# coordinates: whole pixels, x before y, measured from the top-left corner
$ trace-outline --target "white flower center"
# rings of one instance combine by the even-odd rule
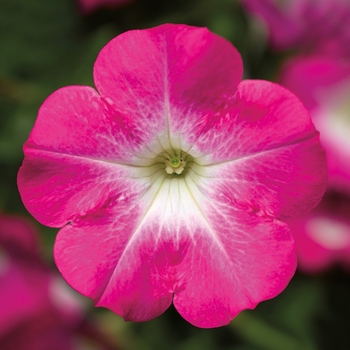
[[[208,169],[206,165],[211,164],[208,156],[202,154],[194,147],[185,143],[175,142],[180,138],[174,137],[171,145],[167,138],[162,142],[157,141],[150,145],[144,148],[133,162],[135,166],[129,168],[127,177],[137,179],[138,185],[142,186],[142,194],[140,203],[143,203],[147,208],[147,216],[154,211],[160,212],[161,217],[166,217],[169,213],[169,217],[181,217],[180,223],[190,226],[194,215],[203,219],[201,204],[204,200],[202,191],[204,184],[208,178]],[[183,210],[187,214],[182,213]]]
[[[167,174],[171,174],[175,173],[179,175],[183,172],[188,161],[190,161],[190,156],[184,152],[180,150],[181,151],[176,151],[170,150],[172,151],[167,151],[163,154],[165,166],[165,170]]]

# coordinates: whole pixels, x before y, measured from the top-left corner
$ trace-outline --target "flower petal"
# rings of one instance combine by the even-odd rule
[[[167,290],[163,291],[156,278],[152,278],[149,268],[149,261],[152,255],[147,255],[147,250],[152,252],[152,246],[147,245],[147,239],[139,240],[137,231],[138,225],[142,217],[139,206],[135,205],[133,209],[128,206],[119,206],[117,214],[113,209],[113,214],[102,211],[97,215],[84,218],[64,227],[58,234],[55,246],[55,261],[60,271],[69,284],[83,294],[92,298],[98,306],[106,306],[127,320],[142,321],[150,320],[165,311],[172,302],[172,294]],[[143,252],[138,252],[140,242],[143,248]]]
[[[315,54],[311,56],[301,56],[290,59],[283,65],[280,73],[279,82],[300,98],[300,99],[309,110],[312,110],[323,102],[319,93],[323,90],[327,90],[332,91],[342,80],[349,79],[350,75],[350,65],[348,61],[339,59],[339,57],[331,58],[323,55]],[[318,127],[317,122],[313,117],[314,124]]]
[[[181,25],[171,25],[167,24],[147,30],[126,32],[115,38],[102,49],[96,61],[94,69],[94,76],[96,87],[102,96],[108,96],[110,102],[115,110],[128,117],[128,122],[132,124],[138,135],[147,143],[156,135],[166,132],[174,133],[183,128],[184,123],[188,129],[200,122],[202,116],[226,103],[227,99],[233,95],[241,78],[243,68],[240,55],[231,43],[203,28],[198,28]],[[164,149],[169,148],[169,144],[164,144]]]
[[[345,0],[322,0],[318,1],[308,0],[287,0],[283,1],[275,0],[242,0],[243,5],[266,24],[271,43],[274,48],[280,50],[285,50],[293,47],[300,51],[308,52],[313,51],[320,51],[327,54],[348,56],[349,52],[348,48],[350,21],[349,22],[350,9],[349,2]]]
[[[18,184],[21,189],[21,197],[27,208],[38,221],[51,227],[61,227],[77,218],[86,216],[91,212],[97,212],[103,207],[130,200],[149,188],[149,178],[140,179],[136,182],[130,167],[122,167],[117,164],[109,163],[87,158],[50,152],[43,150],[27,149],[25,159],[18,175]]]
[[[313,137],[316,133],[308,112],[294,95],[281,86],[270,82],[257,80],[245,80],[239,84],[238,89],[229,106],[215,115],[211,115],[204,117],[201,125],[192,134],[186,135],[189,143],[193,143],[203,154],[210,154],[211,162],[226,161],[261,152],[292,143],[302,142],[304,139]]]
[[[85,86],[70,86],[59,89],[48,97],[40,108],[36,122],[28,140],[25,145],[24,152],[29,148],[45,150],[56,153],[69,154],[83,157],[87,157],[101,160],[130,162],[133,156],[133,150],[139,148],[137,137],[132,132],[129,126],[119,113],[113,110],[106,100],[100,97],[93,88]]]
[[[224,221],[219,224],[218,219],[210,218],[212,225],[217,232],[208,232],[204,235],[195,237],[197,244],[188,254],[179,268],[179,274],[183,273],[187,283],[174,297],[174,304],[179,313],[188,321],[194,325],[205,328],[222,326],[227,324],[240,312],[245,309],[253,309],[261,301],[275,297],[287,286],[294,273],[296,266],[294,243],[286,224],[279,221],[264,222],[257,217],[246,215],[231,209],[225,215],[214,212]]]
[[[5,336],[22,322],[39,314],[48,307],[48,289],[50,280],[48,271],[44,265],[40,262],[39,253],[39,245],[37,233],[32,224],[22,217],[0,214],[0,308],[1,312],[0,317],[0,333],[1,345]]]
[[[204,182],[203,188],[211,188],[219,193],[232,193],[238,206],[249,210],[267,212],[278,218],[282,218],[301,214],[309,210],[319,202],[325,190],[327,179],[327,173],[325,157],[319,141],[319,136],[312,123],[308,113],[296,97],[283,88],[275,84],[263,81],[244,81],[239,85],[235,102],[230,112],[207,121],[201,129],[195,132],[197,152],[202,153],[207,149],[208,155],[198,158],[197,161],[202,164]],[[198,169],[200,175],[202,170]]]
[[[55,261],[60,271],[69,284],[83,294],[92,298],[98,306],[106,306],[127,320],[144,321],[154,318],[166,310],[172,302],[172,293],[168,288],[164,289],[157,274],[152,274],[152,253],[156,248],[154,231],[150,230],[145,232],[145,226],[148,221],[148,214],[156,193],[149,193],[141,199],[135,197],[130,201],[115,203],[108,207],[104,207],[98,212],[94,212],[76,220],[62,229],[58,234],[55,246]]]
[[[148,320],[162,313],[171,303],[173,293],[175,306],[184,318],[198,327],[217,327],[228,323],[237,313],[246,308],[253,308],[260,301],[273,297],[283,290],[294,273],[296,259],[293,240],[285,224],[273,219],[241,212],[229,204],[220,202],[220,197],[206,198],[192,181],[190,177],[182,178],[166,177],[157,191],[143,197],[135,207],[112,207],[108,210],[102,209],[98,216],[91,215],[62,229],[58,235],[55,247],[55,258],[58,268],[70,284],[80,292],[93,298],[97,305],[107,307],[128,320],[139,321]]]
[[[84,216],[90,211],[96,210],[121,196],[131,196],[139,192],[145,183],[149,183],[149,173],[143,173],[145,179],[139,179],[137,183],[132,180],[140,177],[137,173],[139,168],[129,165],[142,159],[133,155],[134,150],[140,147],[129,127],[91,87],[70,86],[59,90],[52,94],[44,103],[40,110],[36,123],[24,148],[26,156],[18,174],[18,185],[21,190],[21,196],[26,207],[38,221],[49,226],[61,227],[78,216]],[[133,187],[133,193],[124,193],[125,188]]]
[[[349,215],[350,209],[350,205],[348,197],[336,192],[329,191],[318,206],[305,216],[293,218],[287,221],[296,243],[298,258],[298,267],[302,271],[308,273],[317,273],[338,265],[348,270],[350,266],[350,220]]]
[[[300,15],[296,10],[300,2],[298,1],[287,1],[282,3],[282,6],[279,6],[279,1],[269,0],[262,1],[258,0],[242,0],[243,5],[258,18],[264,23],[268,30],[268,34],[270,38],[271,42],[275,49],[283,50],[298,44],[301,34],[303,34],[304,24]]]
[[[19,247],[21,251],[28,253],[33,256],[39,256],[39,241],[35,226],[29,221],[20,216],[14,215],[10,215],[0,214],[0,245],[7,246],[15,246]]]
[[[327,153],[327,157],[329,180],[329,186],[338,190],[350,192],[350,128],[349,117],[350,62],[343,61],[338,58],[327,58],[317,55],[306,57],[298,57],[290,60],[283,68],[280,79],[281,83],[296,94],[310,110],[313,121],[320,132],[321,136],[321,142]]]

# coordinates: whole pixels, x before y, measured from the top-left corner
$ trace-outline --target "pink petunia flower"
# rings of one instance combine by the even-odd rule
[[[294,48],[304,51],[317,51],[327,52],[331,54],[343,52],[350,54],[349,44],[350,42],[350,2],[346,0],[242,0],[242,2],[248,10],[258,17],[266,26],[271,44],[275,49],[282,50]]]
[[[35,229],[25,219],[0,214],[0,296],[0,338],[16,325],[24,319],[29,318],[32,314],[39,313],[46,308],[48,299],[47,294],[49,282],[49,276],[48,272],[38,259],[38,247]],[[27,264],[29,259],[32,264]]]
[[[283,66],[280,73],[279,82],[296,94],[310,111],[312,119],[321,134],[321,142],[327,153],[327,160],[329,172],[329,186],[336,190],[350,194],[350,106],[350,61],[345,59],[337,58],[325,57],[321,55],[312,55],[292,58],[287,62]]]
[[[40,257],[37,232],[28,221],[19,216],[0,214],[0,344],[0,348],[4,350],[73,350],[78,349],[79,339],[83,338],[90,341],[100,341],[94,328],[90,327],[91,334],[83,334],[88,325],[84,320],[83,308],[80,300],[58,275],[52,272],[43,262]],[[111,349],[111,347],[103,346],[104,350]],[[95,344],[102,345],[103,341]],[[96,349],[103,349],[99,345]]]
[[[73,331],[83,319],[83,314],[81,306],[59,277],[53,274],[41,260],[39,253],[39,244],[36,231],[29,222],[21,217],[1,214],[0,219],[0,343],[0,349],[32,350],[61,349],[73,349]]]
[[[316,208],[302,218],[291,220],[288,223],[292,230],[296,243],[298,258],[298,267],[303,271],[309,273],[321,272],[335,265],[340,265],[349,271],[350,267],[350,202],[349,198],[338,194],[329,193]]]
[[[311,116],[317,128],[321,133],[321,142],[326,151],[329,174],[329,190],[343,194],[335,199],[324,199],[319,206],[305,217],[293,220],[289,223],[292,228],[292,233],[296,240],[299,264],[300,269],[306,272],[316,272],[321,271],[337,263],[349,269],[350,235],[350,224],[349,220],[350,212],[350,144],[350,61],[344,58],[324,56],[319,54],[303,56],[291,58],[282,66],[279,82],[288,88],[300,98],[311,112]]]
[[[296,259],[294,243],[287,226],[281,219],[306,212],[318,203],[325,189],[327,174],[324,153],[320,146],[319,137],[304,107],[295,96],[281,86],[265,81],[242,81],[242,64],[240,55],[229,42],[205,29],[179,25],[163,25],[152,29],[129,31],[115,38],[101,50],[94,67],[94,80],[98,91],[86,86],[69,86],[54,92],[41,106],[36,123],[24,148],[25,158],[17,178],[22,198],[28,210],[43,224],[61,228],[55,243],[55,261],[60,271],[69,284],[83,294],[93,299],[96,305],[109,308],[127,320],[146,321],[160,315],[173,303],[180,314],[192,324],[201,327],[216,327],[226,324],[242,310],[255,307],[260,301],[274,297],[286,287],[295,270]]]
[[[80,8],[83,14],[89,14],[102,7],[111,8],[117,7],[125,4],[129,2],[131,2],[131,0],[77,0]]]

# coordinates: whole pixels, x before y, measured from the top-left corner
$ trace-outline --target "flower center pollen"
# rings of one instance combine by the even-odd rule
[[[170,162],[170,163],[173,168],[177,168],[181,163],[181,159],[177,157],[175,157],[171,159]]]
[[[165,163],[166,167],[165,170],[167,174],[171,174],[175,173],[179,175],[184,171],[186,164],[186,160],[185,162],[184,157],[181,156],[181,154],[178,156],[171,156],[170,154],[166,154],[165,157]]]

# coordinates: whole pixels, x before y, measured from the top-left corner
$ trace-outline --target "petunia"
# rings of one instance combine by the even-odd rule
[[[73,288],[93,299],[96,305],[106,307],[128,320],[145,321],[160,315],[173,303],[178,312],[189,322],[200,327],[216,327],[226,324],[242,310],[255,307],[259,302],[276,296],[285,288],[295,271],[296,259],[294,242],[287,226],[282,219],[307,212],[318,203],[325,189],[327,176],[324,153],[320,145],[319,136],[306,110],[296,97],[281,86],[265,81],[241,80],[243,67],[240,55],[229,42],[203,28],[167,24],[150,29],[129,31],[115,38],[101,50],[94,67],[94,79],[97,90],[84,86],[64,87],[50,95],[40,109],[35,125],[24,147],[25,158],[18,176],[18,183],[23,202],[36,219],[48,226],[61,227],[54,248],[55,261],[62,275]]]
[[[12,350],[69,350],[80,349],[79,340],[83,339],[95,342],[96,349],[111,349],[98,331],[97,327],[87,323],[84,319],[84,310],[78,295],[71,290],[59,276],[50,269],[42,260],[40,256],[40,247],[37,230],[25,219],[19,216],[0,214],[0,345],[1,349]]]
[[[0,344],[3,336],[21,322],[34,314],[39,313],[47,307],[48,293],[49,275],[47,271],[37,259],[38,251],[38,244],[35,229],[25,220],[19,217],[0,214],[0,287]]]
[[[350,4],[348,0],[286,0],[282,1],[278,0],[242,0],[243,5],[261,21],[265,25],[272,47],[278,50],[295,49],[306,51],[320,51],[334,54],[334,52],[346,52],[350,54],[349,46],[350,40]]]
[[[328,196],[321,202],[320,206],[316,208],[305,217],[294,219],[289,223],[292,227],[292,233],[296,240],[299,265],[300,269],[309,273],[322,271],[336,264],[341,265],[347,269],[350,265],[349,253],[350,249],[350,224],[349,220],[350,198],[350,106],[349,102],[350,92],[350,61],[344,57],[331,57],[318,54],[313,55],[292,57],[281,68],[279,82],[288,88],[298,96],[309,110],[314,123],[321,134],[321,142],[326,151],[329,174],[329,193],[336,191],[342,195],[335,196]]]
[[[83,317],[82,309],[76,298],[59,277],[50,271],[40,258],[38,237],[35,228],[26,220],[19,216],[0,214],[0,338],[0,349],[31,349],[35,350],[56,349],[73,349],[73,333],[81,322]]]
[[[316,208],[302,218],[293,219],[288,222],[296,242],[298,261],[298,267],[302,272],[311,273],[321,272],[336,265],[342,266],[345,270],[350,271],[350,201],[348,197],[330,191]]]
[[[314,55],[302,56],[292,58],[282,66],[280,73],[279,82],[297,95],[309,110],[313,121],[321,134],[321,142],[327,153],[327,160],[329,172],[329,186],[332,188],[350,195],[350,121],[349,117],[350,111],[350,59],[327,57],[315,53]]]
[[[79,7],[81,10],[83,14],[89,14],[95,11],[99,8],[104,8],[102,7],[108,8],[112,8],[120,6],[125,4],[131,1],[132,0],[77,0]]]

